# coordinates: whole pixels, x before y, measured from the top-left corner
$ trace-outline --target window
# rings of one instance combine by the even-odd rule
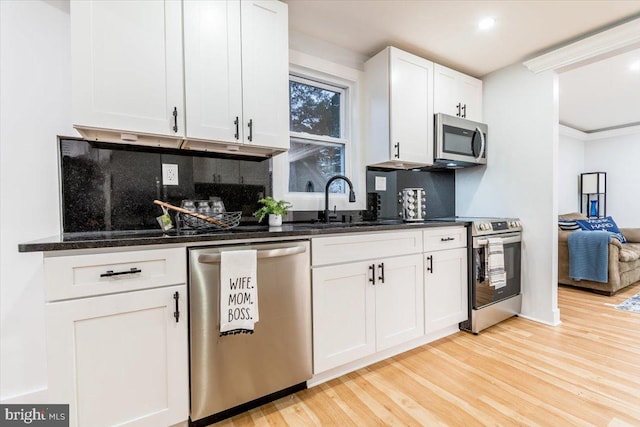
[[[290,124],[289,177],[288,192],[293,193],[323,193],[328,179],[337,174],[345,174],[347,146],[346,131],[346,88],[335,86],[292,75],[290,79]],[[341,180],[333,182],[330,188],[331,193],[345,193],[345,183]]]

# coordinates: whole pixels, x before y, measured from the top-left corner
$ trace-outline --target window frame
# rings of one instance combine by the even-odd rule
[[[344,135],[350,135],[347,114],[349,110],[348,93],[348,88],[341,85],[339,86],[333,83],[328,83],[304,76],[299,73],[290,72],[289,76],[289,80],[308,85],[335,92],[340,94],[340,102],[339,123],[340,137],[333,137],[326,135],[318,135],[305,132],[289,131],[289,141],[296,140],[303,143],[308,142],[312,144],[322,145],[339,144],[344,147],[343,156],[344,174],[348,176],[350,152],[350,140]],[[290,195],[297,195],[300,197],[306,197],[309,193],[297,191],[291,191],[289,179],[287,179],[287,193]],[[288,158],[287,163],[288,174],[290,172],[290,162]],[[324,194],[324,188],[319,192],[315,192],[310,194]],[[338,195],[343,193],[330,193]]]
[[[359,86],[362,76],[361,71],[330,62],[326,60],[297,52],[290,51],[290,66],[289,75],[291,80],[302,79],[334,91],[338,88],[343,90],[341,109],[341,138],[314,135],[301,132],[289,132],[289,138],[296,138],[344,144],[345,167],[344,174],[353,181],[357,203],[348,203],[348,193],[330,193],[330,206],[335,206],[339,210],[362,210],[365,206],[366,193],[364,172],[359,171],[365,167],[359,164],[361,158],[359,145],[356,140],[360,132],[353,127],[354,119],[357,115],[358,105],[362,102],[359,98]],[[319,211],[324,209],[324,191],[311,193],[289,192],[289,160],[288,153],[283,153],[272,158],[273,198],[290,201],[293,211]]]
[[[349,134],[348,127],[347,112],[349,108],[348,101],[348,88],[332,84],[328,84],[308,77],[302,76],[298,73],[289,72],[289,80],[295,82],[328,90],[334,92],[340,93],[340,97],[341,101],[340,106],[340,137],[334,137],[303,132],[290,131],[290,139],[292,138],[333,143],[340,143],[345,145],[349,142],[344,136]]]

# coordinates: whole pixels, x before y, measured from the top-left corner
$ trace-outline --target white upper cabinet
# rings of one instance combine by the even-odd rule
[[[187,136],[191,138],[232,142],[242,142],[240,121],[242,114],[242,89],[240,23],[240,1],[184,1],[184,21],[185,99],[186,108],[189,113],[187,120]]]
[[[242,1],[241,11],[242,23],[242,45],[243,59],[242,63],[243,89],[244,137],[246,142],[271,147],[289,149],[289,71],[288,48],[288,9],[286,4],[276,1]]]
[[[288,9],[286,4],[273,0],[234,0],[206,1],[184,0],[100,1],[72,1],[71,18],[72,24],[73,124],[85,138],[105,141],[264,156],[268,156],[287,150],[289,145],[288,56]]]
[[[288,13],[286,4],[271,0],[240,1],[236,0],[206,2],[190,0],[184,0],[184,19],[185,95],[187,115],[187,141],[185,148],[213,151],[221,151],[221,147],[204,141],[227,142],[273,148],[272,152],[287,150],[289,146],[288,65]],[[242,150],[242,146],[234,146],[238,150]]]
[[[433,164],[433,62],[392,47],[388,47],[365,63],[365,69],[367,85],[367,128],[369,144],[369,165],[373,165],[405,169]]]
[[[434,68],[434,113],[442,113],[475,121],[482,122],[483,113],[482,110],[482,94],[483,86],[482,81],[467,75],[435,63]]]
[[[117,1],[87,1],[71,1],[72,81],[73,124],[86,138],[109,140],[113,142],[143,143],[176,147],[180,145],[184,129],[181,3],[173,1],[149,0],[121,2]],[[108,136],[100,132],[105,129],[118,131]],[[145,135],[168,137],[168,139],[149,137]]]

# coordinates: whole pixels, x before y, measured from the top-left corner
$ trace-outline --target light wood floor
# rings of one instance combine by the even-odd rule
[[[613,297],[607,297],[567,287],[559,287],[559,302],[562,324],[556,328],[519,318],[513,318],[487,329],[477,336],[461,332],[323,384],[282,399],[216,424],[216,426],[400,426],[474,426],[478,425],[507,426],[640,426],[640,314],[621,311],[605,305],[618,303],[640,291],[640,283]]]

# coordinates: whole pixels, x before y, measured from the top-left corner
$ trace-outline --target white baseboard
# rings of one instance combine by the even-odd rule
[[[461,331],[457,324],[432,333],[431,333],[389,349],[384,350],[341,366],[337,367],[315,375],[311,380],[307,381],[307,387],[310,388],[341,376],[386,359],[445,337]]]
[[[547,325],[555,327],[560,325],[562,323],[560,319],[560,314],[558,309],[555,309],[553,315],[553,321],[549,322],[550,321],[540,319],[535,317],[528,316],[523,314],[518,314],[518,317]]]

